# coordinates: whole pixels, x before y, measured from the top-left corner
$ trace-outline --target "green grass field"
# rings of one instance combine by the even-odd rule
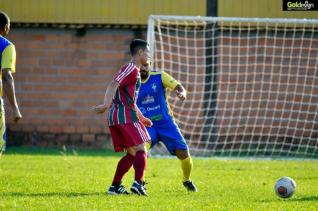
[[[169,158],[148,158],[147,178],[148,184],[147,186],[149,197],[141,197],[133,195],[125,196],[109,196],[105,194],[105,190],[111,182],[116,165],[120,155],[111,152],[97,151],[68,151],[16,148],[9,148],[0,160],[0,210],[108,210],[307,210],[318,210],[318,161],[284,160],[265,161],[261,160],[235,160],[194,158],[194,169],[192,178],[199,189],[199,193],[187,193],[181,183],[181,172],[178,160]],[[297,191],[293,197],[285,200],[276,197],[273,190],[274,181],[282,176],[290,176],[297,182]],[[133,178],[133,168],[125,178],[124,183],[129,189]]]

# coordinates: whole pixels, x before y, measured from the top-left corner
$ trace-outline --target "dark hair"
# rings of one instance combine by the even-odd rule
[[[145,50],[147,48],[148,44],[145,40],[140,39],[136,39],[132,41],[130,45],[130,52],[133,57],[136,53],[137,53],[139,49]]]
[[[0,12],[0,29],[3,30],[5,26],[9,23],[10,20],[7,14],[1,11]]]

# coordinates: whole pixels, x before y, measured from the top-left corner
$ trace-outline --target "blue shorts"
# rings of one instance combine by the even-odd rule
[[[180,130],[174,121],[168,121],[163,124],[159,124],[155,122],[153,122],[153,126],[151,127],[147,127],[147,130],[151,138],[152,144],[151,143],[151,148],[155,145],[160,141],[163,142],[167,149],[171,155],[175,155],[175,150],[177,149],[182,150],[186,150],[189,148],[188,147],[183,136],[182,135]]]

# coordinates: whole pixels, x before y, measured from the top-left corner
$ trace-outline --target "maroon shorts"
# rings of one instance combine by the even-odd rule
[[[143,143],[147,141],[150,141],[150,137],[144,125],[138,122],[133,122],[135,123],[129,123],[120,125],[116,125],[112,126],[109,127],[112,138],[114,149],[117,152],[125,151],[126,148],[132,147]]]

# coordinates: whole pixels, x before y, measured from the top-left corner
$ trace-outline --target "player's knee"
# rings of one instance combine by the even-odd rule
[[[189,151],[187,150],[183,150],[177,149],[176,148],[175,153],[178,159],[183,160],[190,156]]]
[[[130,147],[126,149],[127,153],[128,154],[129,154],[135,157],[136,153],[135,149],[133,148],[135,147]]]
[[[141,143],[143,144],[140,144],[134,147],[135,152],[142,151],[148,152],[147,151],[145,143]]]

